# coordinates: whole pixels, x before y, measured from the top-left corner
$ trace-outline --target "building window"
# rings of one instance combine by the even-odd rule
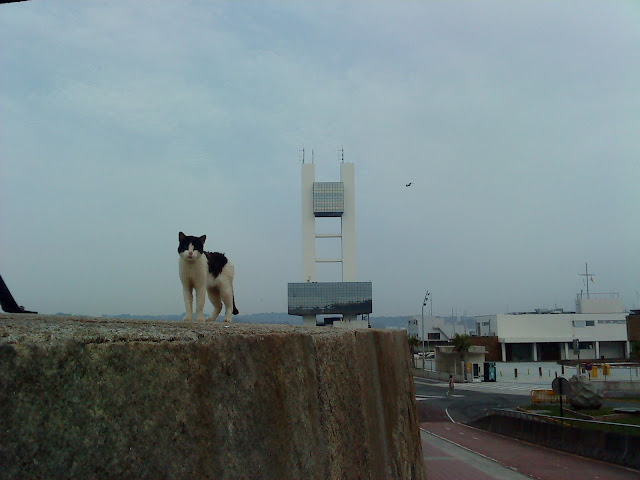
[[[593,320],[573,320],[572,323],[574,327],[584,327],[595,326],[595,321]]]

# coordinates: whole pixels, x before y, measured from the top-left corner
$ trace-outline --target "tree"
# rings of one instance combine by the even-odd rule
[[[417,349],[421,344],[420,340],[419,340],[417,335],[413,335],[408,337],[408,342],[411,353],[412,363],[412,365],[415,369],[415,359],[414,355],[415,355]]]
[[[454,349],[458,356],[460,361],[465,361],[467,357],[468,352],[472,344],[471,340],[469,336],[465,334],[459,334],[457,332],[451,340],[451,344],[453,345]]]

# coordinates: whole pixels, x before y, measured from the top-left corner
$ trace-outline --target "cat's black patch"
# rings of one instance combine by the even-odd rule
[[[204,244],[206,236],[197,237],[193,236],[184,235],[181,231],[179,234],[179,241],[178,254],[189,249],[189,245],[192,243],[194,250],[204,253]]]
[[[208,267],[209,271],[215,279],[221,272],[224,267],[228,262],[228,260],[224,254],[217,252],[205,252],[208,262]]]

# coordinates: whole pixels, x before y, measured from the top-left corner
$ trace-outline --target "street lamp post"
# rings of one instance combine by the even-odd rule
[[[423,301],[422,310],[422,347],[423,371],[425,368],[425,360],[426,356],[425,351],[424,318],[424,308],[426,305],[428,298],[430,294],[429,291],[427,291]]]

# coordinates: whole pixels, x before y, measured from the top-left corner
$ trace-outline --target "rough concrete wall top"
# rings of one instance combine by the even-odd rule
[[[3,478],[157,478],[284,479],[288,478],[423,479],[424,473],[408,347],[404,332],[371,330],[361,331],[270,325],[172,323],[24,315],[0,315],[0,461]]]

